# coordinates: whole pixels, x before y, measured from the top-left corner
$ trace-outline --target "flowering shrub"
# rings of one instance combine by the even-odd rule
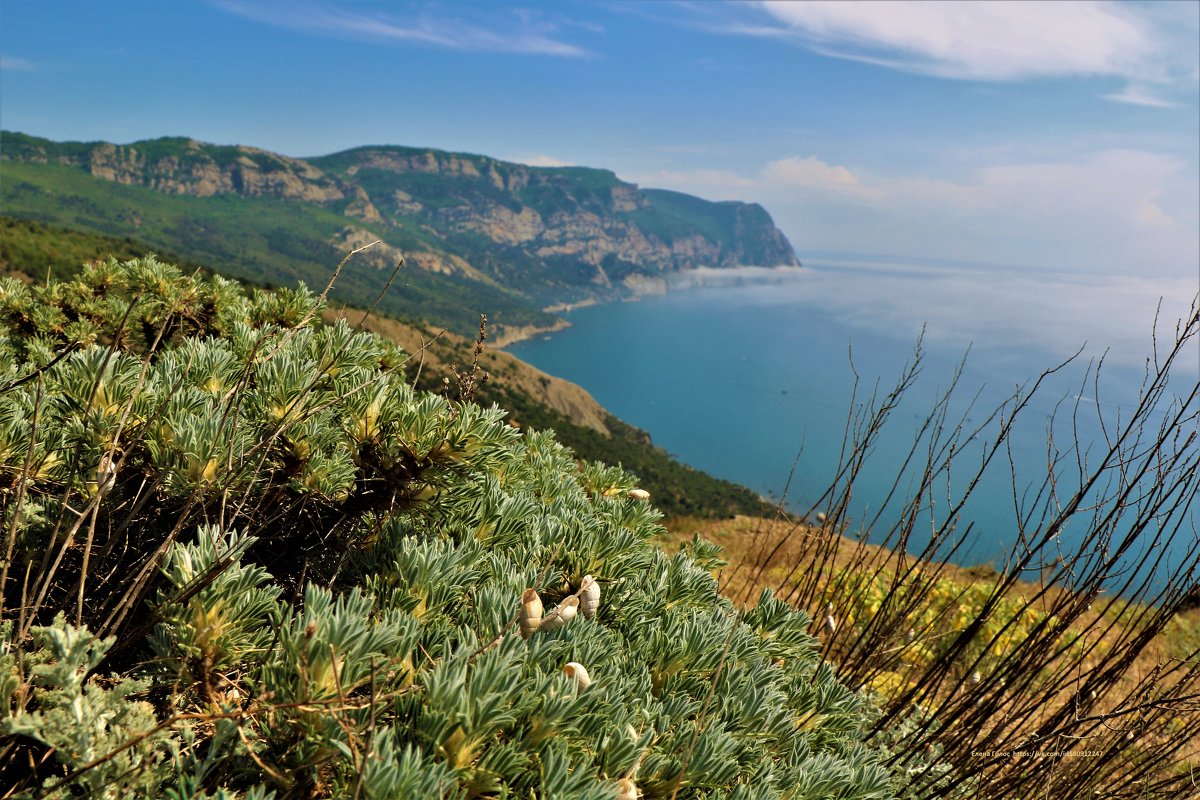
[[[899,654],[898,663],[870,677],[871,687],[889,698],[897,696],[947,653],[960,633],[975,625],[975,632],[969,643],[956,654],[956,664],[971,665],[971,681],[978,682],[987,678],[991,665],[1021,647],[1036,630],[1061,628],[1057,617],[1036,608],[1019,596],[1008,594],[997,596],[995,583],[965,582],[944,576],[928,579],[917,573],[899,582],[890,570],[875,572],[839,570],[835,573],[842,603],[843,624],[855,630],[881,611],[885,603],[914,607],[917,611],[907,619],[908,627],[896,630],[890,650]],[[1053,648],[1063,657],[1079,660],[1085,651],[1078,633],[1062,627]],[[920,595],[920,602],[909,604],[909,594]],[[1103,650],[1103,641],[1094,646]]]

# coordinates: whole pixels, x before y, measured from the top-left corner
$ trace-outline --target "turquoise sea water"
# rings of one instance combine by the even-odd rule
[[[687,288],[634,302],[580,308],[566,314],[573,327],[511,346],[511,352],[542,369],[582,385],[604,406],[626,421],[650,432],[655,442],[686,463],[779,499],[794,467],[787,498],[788,507],[801,512],[816,504],[836,471],[857,376],[860,402],[878,385],[883,393],[893,386],[924,327],[924,356],[920,377],[893,414],[854,492],[851,528],[861,528],[883,509],[884,501],[922,420],[946,387],[969,348],[950,414],[977,426],[1018,387],[1070,356],[1083,344],[1082,334],[1103,337],[1103,327],[1082,307],[1074,326],[1061,324],[1071,315],[1071,297],[1064,297],[1053,324],[1039,320],[1022,298],[1022,276],[991,270],[929,268],[861,261],[850,263],[809,259],[803,271],[717,276],[722,285]],[[1099,389],[1088,381],[1088,368],[1104,351],[1096,341],[1072,364],[1049,380],[1019,417],[1010,441],[1019,496],[1040,484],[1046,473],[1048,432],[1053,432],[1060,447],[1075,433],[1093,453],[1101,440],[1097,409],[1111,422],[1135,401],[1150,340],[1149,323],[1139,335],[1126,320],[1108,320],[1120,347],[1107,352]],[[1016,538],[1013,481],[1006,453],[1001,455],[959,518],[959,530],[971,529],[960,563],[999,562]],[[992,427],[964,445],[958,473],[963,481],[981,456]],[[944,492],[931,511],[934,518],[943,518],[948,502]],[[1068,416],[1075,406],[1082,410],[1073,426]],[[1067,530],[1064,545],[1080,533]]]

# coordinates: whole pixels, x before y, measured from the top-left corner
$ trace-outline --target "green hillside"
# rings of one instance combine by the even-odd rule
[[[151,248],[131,237],[115,237],[73,230],[60,226],[51,226],[32,220],[0,216],[0,274],[23,273],[31,277],[44,278],[48,275],[61,279],[73,276],[80,270],[85,262],[112,256],[120,260],[129,260],[152,252]]]
[[[163,253],[179,253],[189,262],[197,263],[254,285],[279,286],[302,282],[317,290],[322,289],[347,250],[331,242],[346,225],[346,219],[334,211],[318,206],[273,198],[226,195],[205,198],[164,195],[146,187],[124,185],[97,179],[69,166],[4,162],[0,207],[9,215],[122,238],[133,238]],[[434,319],[467,334],[473,329],[482,307],[502,325],[550,325],[554,319],[507,292],[459,277],[406,268],[395,277],[395,288],[382,298],[380,309],[391,315]],[[380,296],[391,272],[353,259],[338,279],[336,297],[349,304],[368,307]],[[421,236],[406,237],[391,230],[386,235],[401,246],[421,247]]]

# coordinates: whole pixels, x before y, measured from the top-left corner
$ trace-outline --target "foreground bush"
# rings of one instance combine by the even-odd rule
[[[578,464],[549,434],[520,435],[502,422],[502,412],[412,391],[401,370],[403,355],[374,336],[317,322],[322,299],[300,291],[246,296],[233,283],[182,276],[173,268],[147,259],[89,267],[73,282],[34,287],[0,282],[0,520],[3,524],[0,674],[0,795],[122,797],[612,797],[880,798],[892,795],[880,753],[859,744],[872,710],[820,658],[806,617],[765,592],[751,611],[739,611],[716,593],[714,550],[699,542],[673,558],[650,545],[659,516],[620,469]]]

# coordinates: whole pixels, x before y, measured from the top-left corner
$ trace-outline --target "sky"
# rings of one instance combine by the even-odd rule
[[[740,2],[369,2],[210,0],[143,1],[0,0],[0,125],[54,139],[126,142],[167,135],[252,145],[303,158],[366,144],[401,144],[479,153],[536,165],[575,164],[607,168],[640,185],[763,203],[801,254],[854,253],[1066,271],[1120,287],[1135,279],[1150,283],[1146,294],[1194,294],[1200,280],[1200,2]]]

